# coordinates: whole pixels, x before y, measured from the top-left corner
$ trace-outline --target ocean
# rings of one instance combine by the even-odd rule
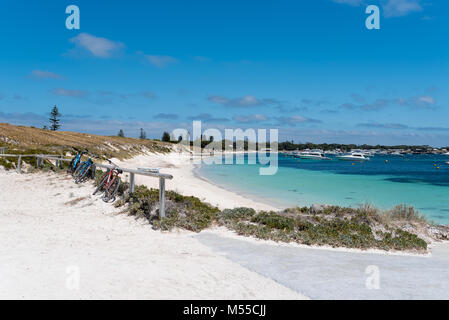
[[[222,187],[260,201],[280,207],[309,206],[314,203],[320,203],[344,206],[356,207],[362,204],[371,204],[382,209],[389,209],[399,204],[405,204],[413,206],[432,221],[449,225],[449,163],[449,157],[441,155],[372,156],[370,161],[361,162],[339,161],[335,159],[328,161],[304,160],[279,154],[277,174],[270,176],[263,176],[259,175],[260,164],[248,164],[246,155],[244,164],[225,164],[201,165],[196,170],[199,175]]]

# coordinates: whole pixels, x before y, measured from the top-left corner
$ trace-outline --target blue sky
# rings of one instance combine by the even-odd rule
[[[162,131],[191,126],[192,120],[202,120],[205,127],[228,128],[279,128],[280,139],[317,142],[449,145],[449,53],[448,34],[449,2],[442,0],[411,0],[209,1],[39,1],[5,0],[0,5],[0,31],[2,42],[0,53],[0,121],[42,127],[52,105],[57,104],[63,116],[63,129],[103,134],[115,134],[122,128],[127,136],[136,136],[142,126],[150,137],[160,137]],[[381,10],[381,30],[365,29],[365,9],[368,4],[377,4]],[[65,7],[71,4],[79,6],[81,13],[81,30],[68,30],[65,26]]]

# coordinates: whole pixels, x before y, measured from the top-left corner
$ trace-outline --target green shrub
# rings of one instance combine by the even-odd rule
[[[226,209],[219,213],[219,218],[222,220],[235,220],[248,219],[252,217],[257,213],[254,209],[250,208],[243,207],[239,207],[239,208],[230,209]]]
[[[259,223],[264,225],[268,227],[282,230],[291,231],[294,229],[294,221],[292,218],[281,216],[277,214],[274,212],[266,212],[262,211],[251,219],[251,222]]]
[[[6,169],[4,170],[9,170],[13,169],[13,164],[9,161],[4,158],[0,157],[0,166],[2,166]]]

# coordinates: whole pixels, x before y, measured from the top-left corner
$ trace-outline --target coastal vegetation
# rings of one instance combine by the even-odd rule
[[[365,249],[374,248],[384,250],[403,250],[425,252],[427,248],[427,243],[433,240],[449,240],[449,231],[447,227],[434,225],[411,206],[399,205],[385,212],[367,205],[356,208],[348,208],[336,206],[314,205],[310,207],[292,208],[276,212],[272,211],[257,211],[251,208],[240,208],[221,210],[192,196],[185,196],[173,191],[166,191],[166,217],[159,219],[159,190],[137,185],[133,193],[129,193],[129,183],[122,182],[114,205],[129,215],[148,220],[155,229],[168,231],[177,228],[198,232],[214,226],[222,226],[234,231],[239,235],[283,242],[292,242],[301,244]],[[68,132],[54,131],[0,124],[0,147],[8,147],[7,154],[36,154],[73,155],[74,150],[72,146],[81,149],[88,149],[91,153],[100,155],[104,157],[126,159],[145,152],[170,152],[172,144],[146,139],[136,139],[116,136],[110,137]],[[17,167],[17,158],[0,158],[0,166],[8,170]],[[44,161],[41,169],[65,172],[67,162],[58,168],[48,161]],[[27,166],[29,171],[34,171],[37,164],[35,157],[25,157],[21,159]],[[97,169],[96,176],[96,184],[104,173]]]
[[[185,196],[169,190],[166,195],[166,217],[159,219],[159,191],[142,186],[137,186],[133,194],[123,191],[121,198],[115,203],[116,207],[123,208],[122,212],[135,217],[146,219],[152,224],[153,228],[167,231],[175,228],[179,228],[197,232],[215,226],[222,226],[234,231],[240,235],[281,242],[293,242],[308,245],[355,248],[361,249],[402,250],[423,252],[427,251],[427,242],[422,236],[427,228],[436,227],[429,223],[412,207],[402,205],[383,212],[371,206],[366,205],[358,208],[346,208],[337,206],[315,205],[311,207],[293,208],[277,212],[257,211],[251,208],[239,208],[222,210],[201,201],[197,197]]]

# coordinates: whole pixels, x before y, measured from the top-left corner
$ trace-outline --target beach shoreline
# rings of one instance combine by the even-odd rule
[[[114,162],[123,167],[134,169],[139,168],[158,168],[161,172],[172,175],[174,179],[166,181],[166,189],[174,191],[186,196],[195,196],[201,200],[221,209],[241,207],[249,207],[258,210],[272,210],[276,211],[281,208],[258,200],[222,187],[203,177],[195,170],[197,165],[193,162],[190,154],[182,153],[172,152],[167,154],[146,154],[122,161],[118,159],[113,159]],[[151,177],[136,176],[136,185],[143,184],[151,188],[159,188],[159,180]]]

